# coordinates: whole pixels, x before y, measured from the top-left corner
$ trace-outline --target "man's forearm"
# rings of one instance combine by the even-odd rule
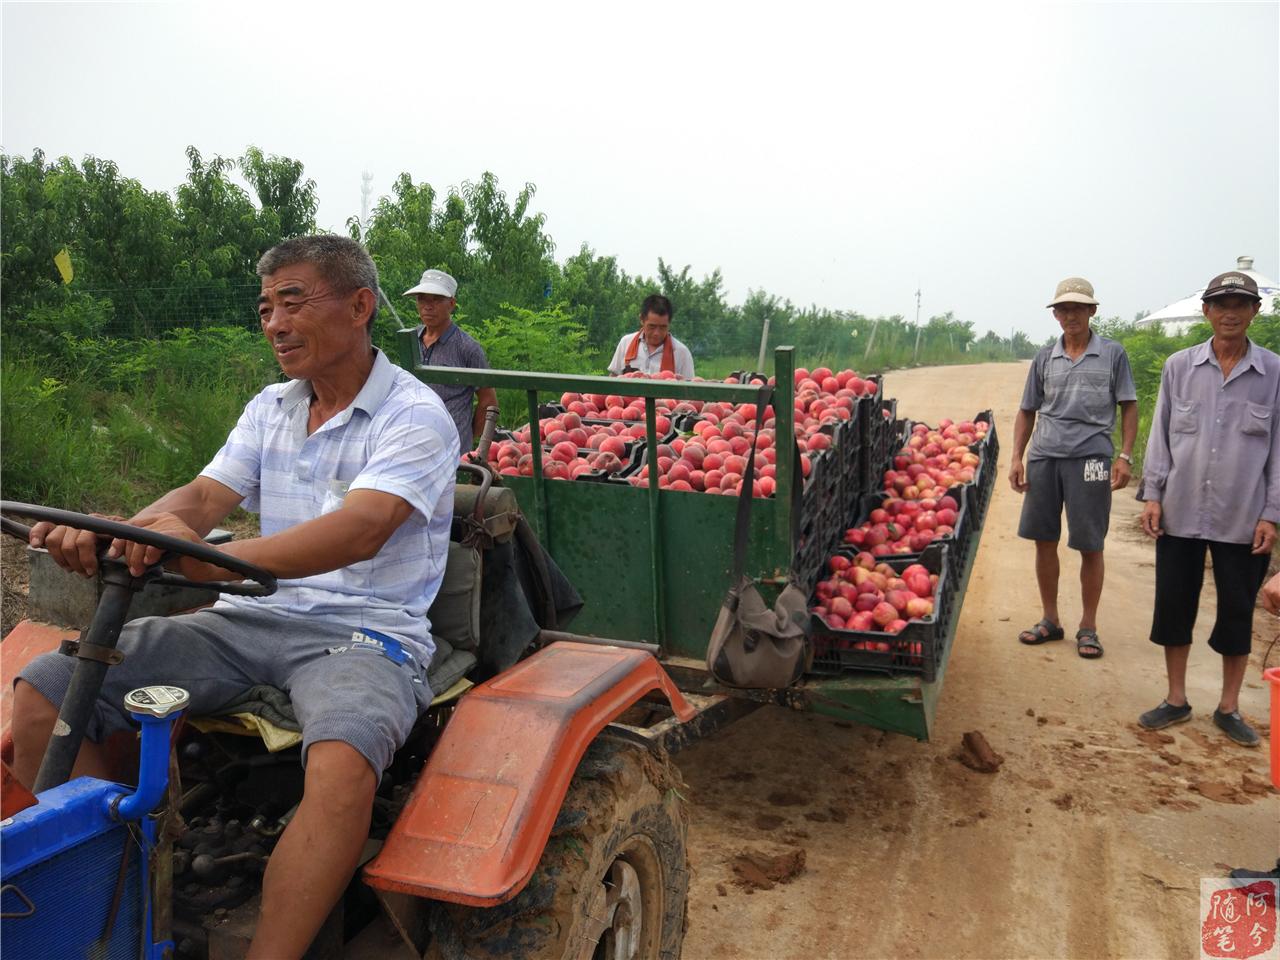
[[[366,503],[350,505],[288,528],[272,536],[232,542],[220,548],[242,559],[262,567],[281,579],[298,579],[339,569],[374,557],[398,526],[407,518],[412,508],[400,498],[385,494],[374,494],[377,500],[369,503],[371,491],[364,491]],[[355,490],[348,498],[363,493]]]
[[[1131,457],[1136,440],[1139,420],[1137,401],[1129,401],[1121,404],[1122,452]]]
[[[206,535],[232,512],[242,499],[237,493],[219,482],[204,476],[199,476],[190,482],[165,494],[130,518],[135,521],[166,512],[177,517],[202,537]]]
[[[1013,444],[1013,456],[1015,460],[1021,460],[1027,447],[1036,415],[1034,411],[1020,409],[1015,417]]]

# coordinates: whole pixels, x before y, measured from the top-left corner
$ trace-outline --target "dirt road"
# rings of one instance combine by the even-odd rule
[[[1280,804],[1268,785],[1266,749],[1245,751],[1222,738],[1209,721],[1219,687],[1219,659],[1203,644],[1212,623],[1213,591],[1207,584],[1191,660],[1189,699],[1196,711],[1193,721],[1158,734],[1140,734],[1134,718],[1163,696],[1161,655],[1147,640],[1153,588],[1153,549],[1138,529],[1132,489],[1117,495],[1107,547],[1108,576],[1098,625],[1107,653],[1099,662],[1081,660],[1070,641],[1029,648],[1016,643],[1016,633],[1040,618],[1030,545],[1015,536],[1020,499],[1002,478],[992,501],[939,706],[938,736],[928,744],[779,709],[764,709],[678,758],[690,790],[694,876],[684,958],[947,957],[1188,957],[1197,955],[1199,877],[1222,876],[1222,864],[1271,866],[1280,850]],[[1026,363],[908,371],[889,375],[886,394],[898,397],[901,413],[931,422],[993,408],[1005,451],[999,468],[1004,476]],[[775,854],[804,849],[806,868],[791,883],[749,893],[735,883],[730,858],[747,848]],[[972,772],[953,759],[964,731],[981,730],[1005,762],[993,776]],[[1260,670],[1253,664],[1242,697],[1242,711],[1260,728],[1268,716]],[[1078,563],[1063,547],[1064,619],[1073,628],[1079,618]],[[1254,650],[1258,664],[1277,628],[1276,620],[1259,610]]]

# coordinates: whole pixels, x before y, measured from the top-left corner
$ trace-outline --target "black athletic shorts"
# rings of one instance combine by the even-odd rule
[[[1246,656],[1251,650],[1253,616],[1257,595],[1265,579],[1269,559],[1267,555],[1253,555],[1251,544],[1228,543],[1172,536],[1166,533],[1156,540],[1156,586],[1151,641],[1161,646],[1183,646],[1191,644],[1204,577],[1206,548],[1212,559],[1213,575],[1217,596],[1217,615],[1209,641],[1210,648],[1224,656]]]

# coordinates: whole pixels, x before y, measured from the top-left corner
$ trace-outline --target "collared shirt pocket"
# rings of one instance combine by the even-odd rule
[[[1245,404],[1246,409],[1242,421],[1241,430],[1244,435],[1269,437],[1272,429],[1273,411],[1267,405],[1249,402]]]
[[[1085,411],[1092,420],[1103,421],[1112,416],[1116,403],[1112,391],[1109,373],[1092,371],[1080,375],[1080,393]]]
[[[1199,413],[1200,403],[1196,401],[1175,399],[1172,403],[1170,422],[1171,432],[1182,434],[1195,434],[1199,432]]]
[[[334,480],[330,480],[320,510],[321,515],[327,514],[341,508],[345,497],[349,489],[349,482]]]

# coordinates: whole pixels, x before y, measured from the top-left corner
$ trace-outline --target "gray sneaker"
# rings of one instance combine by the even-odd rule
[[[1261,739],[1251,726],[1243,720],[1239,712],[1224,713],[1215,709],[1212,722],[1226,733],[1229,738],[1238,744],[1248,747],[1258,747]]]
[[[1142,714],[1139,718],[1139,724],[1146,729],[1153,730],[1161,729],[1176,723],[1189,721],[1193,712],[1189,703],[1178,706],[1171,705],[1166,701],[1162,701],[1159,706]]]

